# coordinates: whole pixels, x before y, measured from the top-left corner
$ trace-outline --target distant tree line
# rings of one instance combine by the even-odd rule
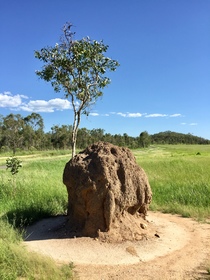
[[[29,150],[64,149],[71,149],[72,145],[71,141],[72,127],[71,125],[53,125],[50,132],[44,132],[44,122],[41,116],[37,113],[33,113],[24,118],[19,114],[10,114],[5,117],[0,116],[0,152],[11,151],[15,154],[17,150]],[[191,134],[185,134],[168,131],[150,135],[145,131],[141,132],[138,137],[132,137],[125,133],[123,135],[119,134],[114,134],[106,133],[102,128],[89,130],[85,128],[81,128],[78,130],[77,143],[77,148],[82,149],[95,142],[100,141],[110,142],[111,143],[120,146],[125,146],[133,149],[143,147],[143,148],[147,147],[151,144],[210,144],[210,140],[195,136]]]
[[[210,144],[210,140],[205,139],[201,137],[195,136],[189,133],[187,134],[179,133],[170,131],[166,131],[164,132],[160,132],[156,134],[151,135],[151,141],[152,143],[161,144]]]

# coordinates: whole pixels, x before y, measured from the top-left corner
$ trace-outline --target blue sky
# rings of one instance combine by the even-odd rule
[[[56,94],[50,84],[36,77],[35,70],[41,69],[42,65],[34,56],[34,51],[47,46],[53,46],[59,41],[62,27],[68,20],[75,26],[76,40],[88,36],[92,39],[102,40],[109,45],[108,56],[119,61],[120,65],[116,72],[108,74],[112,81],[104,91],[104,95],[93,108],[89,117],[83,116],[80,126],[88,129],[103,128],[107,133],[116,134],[126,133],[131,136],[137,136],[144,130],[151,134],[169,130],[184,133],[190,133],[210,140],[210,0],[204,0],[114,0],[101,1],[97,0],[41,0],[32,1],[22,0],[0,0],[0,16],[1,20],[0,29],[0,114],[5,116],[11,113],[25,116],[35,112],[39,113],[44,119],[45,131],[49,131],[53,125],[72,124],[73,120],[73,115],[69,101],[65,100],[62,92]]]

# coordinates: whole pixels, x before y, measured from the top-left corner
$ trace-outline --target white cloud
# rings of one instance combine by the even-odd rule
[[[95,116],[99,116],[99,114],[97,113],[91,113],[88,115]]]
[[[172,114],[168,117],[180,117],[182,115],[178,113],[176,114]]]
[[[179,113],[171,114],[170,115],[166,114],[154,113],[155,114],[140,113],[136,112],[138,113],[133,113],[125,112],[127,113],[119,112],[112,112],[109,114],[116,115],[127,118],[136,118],[143,117],[143,116],[147,118],[151,118],[164,117],[180,117],[183,116]]]
[[[16,111],[20,110],[28,112],[43,112],[50,113],[56,111],[60,111],[68,109],[72,109],[72,105],[71,104],[67,99],[62,99],[58,98],[47,100],[49,101],[43,100],[31,100],[28,102],[22,100],[25,99],[29,99],[27,96],[18,94],[14,95],[11,94],[11,92],[3,92],[5,93],[0,93],[0,107],[5,108],[11,109]],[[126,113],[120,112],[112,112],[103,114],[95,113],[97,112],[93,112],[89,115],[94,117],[101,116],[117,115],[126,118],[138,118],[143,116],[147,118],[166,117],[178,117],[182,116],[181,114],[177,113],[169,115],[165,114],[153,113],[155,114],[150,114],[135,112],[137,113],[124,112]],[[192,123],[189,125],[197,125],[197,123]],[[79,106],[78,102],[75,106]],[[186,123],[181,123],[184,124]]]
[[[25,111],[32,112],[49,112],[60,111],[68,109],[72,109],[71,104],[68,100],[64,99],[56,98],[48,101],[42,100],[29,101],[27,104],[23,104],[20,108]]]
[[[27,103],[28,102],[23,102],[23,99],[29,99],[27,96],[18,94],[14,95],[11,94],[11,92],[3,92],[5,93],[0,93],[0,107],[2,108],[6,108],[18,111],[19,110],[30,112],[49,112],[60,111],[68,109],[72,109],[71,103],[66,99],[62,99],[58,98],[47,100],[49,101],[41,100],[32,100]]]
[[[186,125],[195,126],[199,124],[197,123],[187,123],[184,122],[180,124],[182,125]]]
[[[110,115],[107,113],[103,114],[95,113],[97,112],[93,112],[88,114],[91,116],[96,117],[98,116],[107,117]]]
[[[126,114],[125,113],[117,112],[119,113],[115,113],[118,115],[124,117],[126,117]]]
[[[199,124],[196,123],[191,123],[188,125],[195,126]]]
[[[163,114],[159,114],[155,113],[157,114],[149,114],[144,116],[147,118],[160,117],[166,117],[169,115]]]
[[[25,99],[29,99],[29,97],[24,95],[20,95],[21,98]]]
[[[25,97],[18,94],[13,96],[10,92],[3,92],[5,93],[0,93],[0,107],[3,108],[7,108],[7,107],[11,108],[15,108],[21,105],[22,101],[21,97],[22,98],[26,98]]]
[[[110,114],[114,114],[124,117],[133,118],[142,117],[142,114],[140,113],[131,113],[127,112],[125,113],[119,112],[117,113],[113,112]]]
[[[142,117],[142,114],[140,113],[127,113],[127,117],[133,118]]]

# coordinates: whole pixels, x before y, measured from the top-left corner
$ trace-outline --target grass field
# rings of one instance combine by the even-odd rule
[[[210,145],[165,145],[151,147],[145,150],[138,150],[134,151],[138,163],[146,172],[149,178],[153,193],[153,201],[150,209],[159,211],[179,214],[185,217],[192,217],[199,220],[205,220],[210,218]]]
[[[15,180],[9,170],[4,169],[0,169],[0,260],[0,280],[29,279],[60,279],[72,279],[72,264],[60,266],[58,266],[49,258],[33,253],[28,254],[25,248],[21,245],[22,233],[24,226],[42,218],[66,213],[67,203],[67,195],[65,186],[62,183],[62,173],[65,163],[69,157],[58,154],[53,154],[50,152],[37,155],[18,156],[22,161],[22,168],[20,168]],[[6,159],[1,158],[1,165],[4,164]],[[18,227],[18,231],[13,229]]]
[[[4,169],[0,169],[0,279],[50,279],[51,274],[53,279],[71,279],[72,271],[72,265],[58,266],[50,259],[45,258],[35,254],[27,254],[21,243],[22,238],[20,233],[24,226],[42,218],[66,213],[67,205],[67,194],[66,189],[62,182],[62,175],[65,163],[70,159],[70,152],[65,151],[59,152],[53,151],[30,154],[18,154],[17,156],[22,162],[22,167],[17,175],[12,176],[9,170]],[[153,193],[153,200],[150,209],[179,214],[185,217],[192,217],[198,220],[204,221],[210,218],[210,146],[198,145],[165,145],[161,146],[152,146],[147,149],[132,150],[138,163],[147,173]],[[4,166],[8,155],[2,155],[0,158],[0,166]]]

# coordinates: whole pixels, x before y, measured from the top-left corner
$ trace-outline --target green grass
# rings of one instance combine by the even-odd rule
[[[66,209],[67,194],[66,189],[62,182],[62,174],[65,162],[65,159],[56,158],[56,160],[53,157],[45,159],[23,160],[23,167],[19,169],[19,173],[16,175],[16,183],[14,187],[12,176],[8,170],[1,170],[0,175],[1,182],[0,195],[0,211],[1,215],[7,215],[8,219],[13,221],[14,224],[19,226],[20,224],[25,225],[44,217],[61,213],[65,213]]]
[[[210,265],[208,269],[207,270],[209,276],[210,274]]]
[[[24,161],[30,161],[36,159],[48,159],[51,157],[63,157],[70,158],[71,156],[71,151],[67,150],[48,150],[44,151],[18,151],[16,152],[15,157],[19,157],[17,158]],[[1,166],[5,165],[6,159],[12,156],[12,153],[10,152],[1,152],[0,155],[0,166]]]
[[[28,279],[41,279],[51,280],[58,279],[56,280],[65,279],[72,279],[72,264],[59,266],[54,263],[52,259],[40,255],[31,251],[29,255],[28,252],[21,242],[22,238],[20,234],[6,221],[0,220],[0,279],[3,280]]]
[[[72,271],[72,265],[58,266],[52,260],[34,253],[29,255],[26,250],[21,244],[21,231],[25,226],[45,217],[55,216],[59,214],[65,214],[67,209],[67,195],[66,188],[62,182],[62,176],[65,163],[70,159],[70,153],[66,151],[47,151],[30,154],[22,154],[16,155],[22,162],[22,167],[14,180],[9,170],[4,169],[0,169],[0,279],[51,279],[49,275],[53,275],[52,279],[71,279]],[[210,145],[159,145],[144,149],[132,150],[138,163],[147,173],[153,194],[153,198],[150,209],[164,212],[180,214],[185,217],[191,217],[198,220],[205,220],[210,218],[210,205],[209,201],[210,193]],[[9,155],[4,154],[0,158],[0,166],[4,165]]]
[[[17,279],[72,279],[72,264],[68,265],[58,266],[49,258],[41,256],[35,253],[28,254],[27,250],[21,244],[21,230],[27,225],[42,218],[66,213],[67,205],[67,194],[65,186],[62,183],[62,174],[65,162],[69,159],[69,156],[61,157],[60,155],[50,157],[45,155],[41,157],[22,157],[23,167],[19,169],[19,173],[16,176],[15,181],[9,170],[1,169],[0,172],[0,258],[0,279],[10,280]]]
[[[150,209],[159,211],[179,214],[185,217],[191,217],[200,220],[204,220],[210,218],[210,205],[209,201],[210,193],[210,146],[188,145],[176,145],[168,146],[154,146],[142,151],[138,150],[134,151],[138,164],[145,170],[148,175],[153,194],[153,200]]]

